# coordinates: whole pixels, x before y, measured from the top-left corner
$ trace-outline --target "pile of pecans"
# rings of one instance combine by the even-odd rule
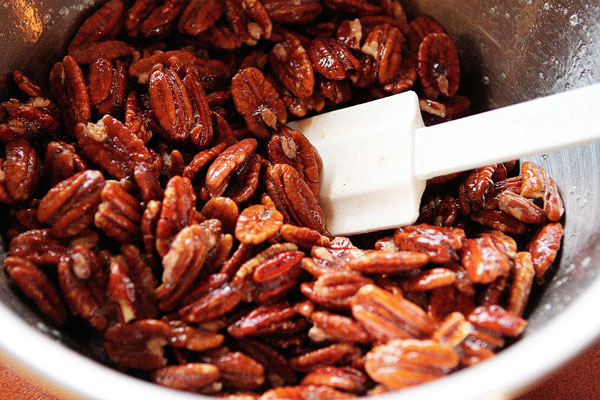
[[[160,385],[233,399],[341,399],[399,389],[426,382],[487,359],[525,329],[524,313],[535,277],[540,281],[554,261],[561,243],[563,206],[556,185],[543,168],[528,161],[521,165],[521,175],[514,175],[515,163],[498,164],[431,180],[424,196],[419,224],[351,239],[366,251],[345,238],[328,236],[319,202],[320,155],[302,134],[285,126],[286,120],[415,88],[420,93],[422,110],[447,120],[468,110],[469,100],[457,94],[460,76],[458,51],[442,26],[430,17],[420,16],[409,22],[397,0],[136,0],[128,10],[121,0],[110,0],[86,20],[70,44],[67,55],[51,69],[48,93],[17,70],[13,77],[23,96],[0,104],[0,140],[5,144],[0,163],[0,202],[7,205],[9,250],[4,265],[14,284],[57,326],[81,318],[97,331],[114,366],[144,376]]]

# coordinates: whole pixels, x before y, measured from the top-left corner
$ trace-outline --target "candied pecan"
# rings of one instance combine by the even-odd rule
[[[369,15],[381,13],[382,9],[381,7],[371,3],[367,0],[324,0],[325,6],[332,10],[340,11],[351,14],[365,15]]]
[[[308,335],[314,342],[333,341],[357,343],[369,343],[371,339],[368,333],[357,322],[350,318],[340,315],[333,314],[326,312],[319,311],[311,314],[310,318],[315,325],[309,330]]]
[[[66,253],[67,249],[59,240],[52,236],[50,229],[34,229],[22,233],[12,238],[9,246],[8,255],[23,258],[36,265],[57,265],[62,255]]]
[[[115,40],[108,40],[110,41],[96,42],[82,45],[69,49],[69,55],[73,57],[79,65],[93,65],[100,57],[109,61],[128,56],[134,53],[135,49],[124,42]]]
[[[542,278],[554,261],[560,248],[563,232],[562,224],[555,222],[546,225],[539,230],[527,245],[527,249],[531,254],[533,263],[535,270],[535,274],[537,278]]]
[[[355,398],[355,395],[350,394],[338,391],[328,386],[306,385],[301,385],[299,386],[283,386],[268,390],[260,398],[260,400],[278,400],[282,399],[317,400],[342,400]]]
[[[272,29],[272,23],[268,13],[260,0],[225,0],[225,14],[234,31],[244,43],[251,46],[256,45],[261,37],[268,39],[271,37]]]
[[[185,75],[183,79],[183,83],[187,89],[193,106],[194,119],[195,125],[189,133],[191,141],[195,146],[201,149],[206,148],[213,139],[213,125],[210,112],[205,93],[198,76],[194,70],[189,67],[185,69]]]
[[[363,354],[360,348],[352,344],[344,343],[337,343],[329,346],[305,353],[289,360],[290,367],[295,370],[303,372],[308,372],[318,367],[322,366],[338,364],[346,364],[359,357]]]
[[[43,134],[52,133],[58,129],[60,125],[58,121],[58,111],[54,109],[56,107],[47,99],[39,97],[28,103],[30,104],[24,104],[14,98],[0,104],[0,123],[3,119],[2,114],[4,110],[9,115],[6,121],[0,124],[0,140],[6,142],[21,137],[42,136]]]
[[[434,268],[422,272],[416,277],[406,282],[406,290],[411,292],[420,291],[426,291],[454,284],[457,279],[455,271],[445,268]]]
[[[383,85],[390,83],[397,78],[402,62],[402,55],[401,53],[403,40],[403,36],[399,29],[386,23],[381,25],[377,25],[368,35],[361,49],[362,53],[372,56],[375,61],[375,69],[379,82]]]
[[[458,89],[460,78],[460,67],[459,63],[458,52],[454,43],[450,37],[444,33],[431,33],[424,37],[420,44],[418,54],[418,71],[425,95],[431,98],[437,98],[441,94],[447,98],[453,97],[456,93]]]
[[[76,60],[70,56],[65,56],[62,62],[55,63],[51,71],[49,79],[52,92],[66,117],[66,121],[71,129],[78,123],[87,123],[91,117],[91,109],[88,91],[83,74]]]
[[[190,52],[182,50],[174,50],[154,54],[150,56],[142,58],[132,63],[129,68],[128,73],[129,77],[136,78],[138,83],[143,84],[147,84],[151,73],[154,66],[158,64],[166,64],[169,60],[174,58],[178,59],[182,66],[192,66],[196,61],[196,57]]]
[[[200,42],[208,47],[216,47],[217,49],[234,50],[242,46],[242,42],[239,36],[235,33],[232,30],[229,26],[213,25],[205,31],[201,33],[196,37]]]
[[[327,366],[323,367],[320,367],[310,372],[302,379],[301,384],[304,385],[309,385],[326,386],[345,391],[357,393],[363,393],[366,389],[367,377],[360,371],[351,367],[340,367]]]
[[[473,221],[485,226],[495,229],[508,234],[513,234],[517,235],[525,232],[527,228],[524,224],[512,216],[499,210],[482,210],[471,213],[470,217]]]
[[[368,353],[365,368],[368,375],[377,382],[382,384],[391,389],[400,389],[436,379],[448,373],[459,364],[459,355],[451,348],[431,340],[421,340],[408,339],[404,340],[394,340],[380,346],[376,346]]]
[[[227,143],[220,143],[215,146],[209,149],[201,151],[195,155],[190,163],[184,168],[183,173],[183,177],[187,178],[191,180],[206,166],[211,162],[227,147]]]
[[[410,27],[407,32],[407,38],[409,49],[414,52],[417,52],[422,41],[429,33],[445,33],[444,27],[431,17],[427,16],[418,16],[410,22]]]
[[[196,363],[186,363],[186,364],[167,366],[156,370],[152,372],[152,380],[160,385],[182,390],[194,390],[210,384],[217,380],[220,376],[219,369],[215,366],[210,364]]]
[[[5,176],[4,183],[9,196],[14,200],[19,201],[26,201],[32,198],[34,194],[41,175],[41,161],[35,149],[24,139],[20,138],[11,141],[7,143],[5,148],[6,158],[3,164],[3,169]]]
[[[151,319],[146,319],[125,323],[118,323],[109,327],[106,331],[104,335],[105,340],[104,347],[109,357],[114,361],[126,367],[148,370],[152,370],[166,366],[167,361],[164,355],[163,348],[168,342],[170,334],[170,327],[168,323],[162,321]]]
[[[535,271],[531,253],[527,252],[518,252],[515,259],[514,276],[510,288],[510,295],[508,301],[507,311],[515,315],[520,316],[523,314],[528,301],[535,274]]]
[[[432,334],[432,339],[444,345],[454,348],[464,341],[469,334],[473,331],[472,325],[466,321],[464,315],[459,312],[453,312],[446,317],[440,324],[437,330]]]
[[[466,237],[464,232],[461,228],[442,227],[425,224],[420,224],[399,228],[394,235],[394,244],[401,250],[425,253],[429,255],[431,262],[438,263],[445,263],[457,259],[457,251],[460,250]]]
[[[180,17],[178,24],[178,30],[182,33],[186,33],[192,35],[197,35],[207,30],[218,21],[223,12],[223,2],[216,0],[194,0],[189,2]]]
[[[159,307],[163,310],[168,310],[173,308],[190,287],[204,265],[208,252],[207,234],[204,228],[197,224],[184,227],[174,238],[167,253],[163,256],[163,267],[162,284],[156,289],[156,294],[160,301]]]
[[[293,288],[299,283],[298,277],[302,272],[300,266],[304,253],[299,251],[285,251],[264,261],[255,268],[252,277],[256,288],[254,296],[258,302],[265,303],[272,303],[282,298]]]
[[[143,39],[155,39],[165,37],[172,31],[185,3],[183,0],[165,0],[163,4],[153,9],[146,19],[141,22],[137,27],[137,34]],[[132,36],[136,36],[134,32]]]
[[[498,208],[502,211],[514,217],[519,221],[530,224],[541,224],[547,219],[544,211],[532,202],[521,196],[510,191],[506,190],[498,196]]]
[[[275,44],[269,56],[269,61],[273,71],[279,80],[292,94],[301,99],[312,96],[315,82],[313,66],[305,49],[297,37],[290,33],[286,33],[282,42]]]
[[[237,343],[243,352],[248,355],[256,361],[263,365],[268,383],[273,387],[289,385],[296,383],[296,378],[295,374],[290,368],[286,359],[281,354],[271,347],[257,340],[249,339],[243,339]]]
[[[249,67],[238,72],[231,80],[231,90],[236,109],[245,119],[248,129],[255,135],[260,138],[266,138],[270,136],[271,132],[277,130],[280,125],[285,123],[287,119],[286,107],[279,95],[270,83],[265,78],[261,71],[253,67]]]
[[[295,244],[301,247],[310,249],[314,246],[327,246],[330,242],[329,238],[312,229],[287,224],[283,224],[280,229],[280,233],[284,240]]]
[[[308,185],[295,168],[286,164],[275,164],[267,168],[267,190],[276,205],[278,210],[284,215],[284,221],[293,223],[313,229],[321,233],[326,232],[323,212],[314,194],[310,189]]]
[[[33,81],[26,76],[22,71],[16,70],[13,73],[13,78],[18,87],[21,92],[30,97],[43,97],[43,93],[41,87]]]
[[[352,98],[352,94],[350,86],[349,81],[345,80],[341,81],[328,80],[324,79],[318,79],[318,86],[321,94],[333,104],[339,104],[347,102]]]
[[[100,195],[105,182],[101,172],[93,170],[86,171],[78,173],[54,186],[42,199],[38,207],[37,217],[40,222],[46,223],[52,226],[50,232],[57,237],[69,237],[77,235],[92,223],[97,208],[101,200]]]
[[[316,198],[318,198],[320,190],[319,177],[322,167],[322,162],[318,153],[305,136],[300,132],[285,126],[281,128],[280,133],[272,136],[267,146],[267,153],[269,161],[275,164],[288,164],[294,167],[310,187]]]
[[[179,310],[179,314],[185,321],[192,322],[201,322],[213,319],[222,316],[236,307],[242,298],[241,292],[237,289],[229,284],[225,284],[211,290],[201,286],[191,294],[195,297],[200,297]]]
[[[510,271],[511,265],[511,261],[505,253],[496,246],[495,242],[489,234],[481,238],[465,240],[461,254],[462,263],[468,272],[469,279],[474,283],[489,283],[493,281],[500,275],[505,275]]]
[[[423,198],[418,222],[424,222],[431,225],[442,226],[453,226],[457,219],[459,212],[458,200],[449,194],[442,194],[438,193],[431,196],[425,195]]]
[[[57,267],[58,279],[61,289],[69,308],[73,314],[79,315],[90,323],[90,325],[99,330],[103,330],[106,326],[108,322],[103,308],[102,300],[91,285],[94,285],[94,281],[81,279],[77,277],[74,270],[78,259],[77,252],[84,252],[78,256],[82,258],[87,257],[92,257],[91,265],[95,265],[96,270],[99,266],[99,262],[94,253],[82,246],[73,249],[69,256],[63,256]]]
[[[301,24],[310,22],[316,19],[322,11],[323,8],[320,0],[263,0],[264,6],[273,22],[282,23]]]
[[[496,164],[484,167],[478,168],[469,174],[463,183],[466,197],[469,202],[480,206],[484,201],[484,197],[488,189],[493,183],[492,178],[497,168]]]
[[[136,0],[132,5],[130,9],[126,12],[124,24],[124,32],[131,38],[135,39],[138,35],[138,29],[140,22],[148,17],[152,11],[156,8],[158,0]]]
[[[220,153],[210,166],[207,172],[205,182],[206,187],[211,197],[217,197],[224,193],[229,182],[230,177],[246,163],[251,154],[253,154],[257,145],[256,139],[248,138],[232,145]]]
[[[127,88],[127,72],[125,64],[117,61],[114,68],[112,64],[107,58],[101,57],[91,64],[89,75],[89,87],[88,85],[90,100],[91,104],[99,115],[110,114],[116,116],[120,114],[124,101]]]
[[[427,264],[430,258],[427,254],[423,253],[408,251],[396,251],[392,252],[386,251],[374,250],[362,256],[349,261],[346,265],[347,269],[364,273],[368,273],[391,274],[403,271],[417,269]]]
[[[221,348],[204,353],[200,358],[203,362],[208,362],[219,368],[221,380],[227,385],[238,389],[247,390],[257,389],[263,385],[265,381],[264,367],[259,363],[241,352],[234,352],[230,351],[226,348]]]
[[[224,232],[232,232],[234,231],[239,214],[239,210],[237,205],[234,201],[227,197],[214,197],[207,202],[201,210],[201,214],[208,219],[212,218],[221,220]]]
[[[517,244],[515,240],[511,237],[499,231],[493,230],[492,231],[484,232],[478,236],[483,237],[489,235],[498,249],[504,252],[510,259],[514,259],[516,257],[517,249]]]
[[[345,310],[350,309],[350,304],[355,294],[362,286],[372,283],[370,279],[349,271],[337,271],[321,275],[314,283],[301,283],[301,292],[308,298],[314,302],[328,309],[341,310]]]
[[[61,324],[65,322],[67,318],[67,313],[57,293],[55,288],[44,272],[36,267],[33,263],[24,258],[13,256],[8,256],[4,261],[5,268],[12,279],[25,295],[34,301],[41,312],[49,317],[56,323]]]
[[[312,41],[308,51],[309,57],[313,64],[315,72],[319,73],[328,79],[335,80],[344,80],[347,76],[346,71],[351,70],[357,70],[361,67],[359,60],[355,58],[351,51],[342,44],[334,39],[321,39],[317,38]]]
[[[99,206],[94,218],[95,225],[102,230],[110,237],[120,242],[135,242],[141,237],[139,225],[142,217],[142,211],[138,200],[130,194],[126,192],[118,182],[114,181],[108,181],[102,190],[101,195],[102,202]]]
[[[169,250],[171,243],[180,230],[195,223],[197,219],[195,207],[196,198],[190,179],[178,176],[175,176],[169,180],[166,186],[164,197],[159,218],[156,224],[156,250],[161,257],[165,255]]]
[[[385,342],[393,339],[418,338],[427,337],[433,333],[434,329],[433,323],[422,309],[408,300],[393,294],[374,285],[368,284],[358,290],[352,301],[352,315],[358,320],[374,339]]]
[[[106,3],[86,20],[81,26],[69,45],[69,50],[80,45],[86,45],[95,42],[114,39],[118,34],[121,28],[123,19],[124,6],[122,0],[111,0]]]
[[[455,96],[445,102],[427,98],[419,100],[419,104],[420,110],[443,119],[448,118],[448,119],[464,113],[468,110],[471,104],[470,100],[466,97],[462,96]],[[393,90],[392,93],[398,93],[402,91],[410,89],[416,78],[416,76],[411,80],[410,85],[402,90]]]
[[[215,348],[221,346],[224,340],[224,336],[216,333],[194,328],[180,321],[176,320],[169,322],[171,329],[171,334],[169,339],[169,343],[172,347],[181,348],[185,348],[192,351],[203,351]]]
[[[75,130],[75,135],[84,154],[110,174],[118,179],[133,177],[135,168],[142,164],[151,164],[151,156],[143,141],[118,120],[109,115],[106,115],[96,123],[78,124]]]
[[[243,210],[236,223],[235,232],[236,239],[245,244],[260,244],[277,234],[283,222],[283,216],[279,211],[271,209],[262,205],[254,205]]]
[[[49,184],[54,185],[78,172],[82,171],[86,169],[86,164],[76,152],[74,147],[66,142],[58,141],[53,141],[47,144],[44,160],[44,165],[43,169]]]
[[[236,338],[241,338],[247,336],[256,336],[267,335],[273,333],[280,333],[287,330],[293,329],[297,325],[290,319],[297,314],[297,310],[286,303],[281,303],[272,305],[263,305],[256,308],[246,315],[243,316],[228,327],[227,332],[232,336]]]
[[[362,39],[362,26],[359,19],[357,18],[353,20],[345,20],[341,22],[337,29],[336,36],[336,40],[348,48],[354,50],[359,50]]]
[[[513,337],[520,335],[526,326],[526,321],[518,316],[510,312],[505,310],[501,307],[496,305],[476,308],[468,317],[468,321],[476,326],[490,330],[490,331]]]
[[[556,185],[554,181],[542,167],[531,162],[523,162],[522,169],[523,181],[520,194],[526,198],[543,198],[543,209],[549,221],[554,222],[559,221],[564,211],[564,206]]]
[[[483,209],[498,209],[498,201],[500,194],[507,190],[515,193],[519,193],[521,189],[523,178],[522,176],[515,176],[517,177],[508,178],[494,183],[490,186],[488,191],[484,195]],[[471,212],[467,210],[469,212],[463,212],[465,215]],[[498,171],[499,169],[495,170]]]

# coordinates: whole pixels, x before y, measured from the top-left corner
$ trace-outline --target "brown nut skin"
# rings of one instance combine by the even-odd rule
[[[256,137],[263,138],[269,137],[278,127],[286,122],[287,118],[286,106],[277,92],[265,77],[261,71],[253,67],[249,67],[240,71],[232,78],[231,85],[231,90],[236,109],[244,118],[248,128]]]

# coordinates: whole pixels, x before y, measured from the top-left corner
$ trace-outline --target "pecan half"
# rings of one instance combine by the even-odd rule
[[[363,354],[360,348],[352,344],[343,343],[339,343],[302,354],[289,360],[290,367],[295,370],[303,372],[308,372],[322,366],[340,364],[346,364],[358,358]]]
[[[377,25],[368,35],[361,49],[362,53],[372,56],[375,61],[375,68],[379,82],[383,85],[393,82],[398,76],[402,63],[402,44],[404,39],[402,34],[399,29],[386,23],[381,25]]]
[[[271,209],[262,205],[254,205],[243,210],[238,219],[236,224],[235,233],[236,239],[245,244],[259,244],[274,236],[278,233],[283,221],[283,216],[279,211]]]
[[[255,135],[260,138],[266,138],[282,124],[286,122],[287,118],[286,107],[276,90],[273,87],[265,78],[261,71],[253,67],[249,67],[240,71],[232,78],[231,85],[231,90],[236,109],[245,119],[248,129]]]
[[[88,87],[91,104],[99,115],[110,114],[117,117],[121,114],[127,89],[127,69],[124,63],[117,61],[114,67],[108,58],[101,57],[91,64],[89,75],[89,83]]]
[[[69,56],[65,56],[62,62],[56,63],[51,70],[49,79],[52,92],[56,99],[65,116],[69,129],[73,129],[74,126],[79,123],[87,123],[91,117],[91,109],[88,91],[81,68],[73,57]]]
[[[87,169],[85,163],[82,159],[76,152],[75,148],[71,145],[65,142],[59,141],[53,141],[47,144],[44,160],[44,165],[43,170],[49,184],[54,185],[63,180],[68,178],[76,173]]]
[[[142,217],[142,211],[138,200],[130,194],[126,192],[118,182],[114,181],[108,181],[102,190],[101,197],[102,202],[99,206],[94,218],[95,225],[102,230],[110,237],[122,243],[133,242],[137,241],[141,236],[139,225]]]
[[[225,191],[229,182],[230,177],[244,165],[250,156],[256,149],[257,143],[256,139],[249,138],[234,144],[221,152],[208,169],[205,181],[206,187],[211,197],[216,197],[222,195]]]
[[[273,22],[280,23],[300,24],[310,22],[316,19],[322,11],[323,8],[320,0],[262,0],[264,6]]]
[[[314,66],[314,70],[328,79],[335,80],[342,80],[347,78],[346,70],[357,70],[361,67],[359,60],[355,58],[351,51],[339,42],[333,39],[321,39],[317,38],[312,41],[308,50],[308,54]]]
[[[310,318],[315,325],[310,329],[308,334],[311,339],[316,342],[329,341],[333,341],[357,343],[369,343],[371,339],[368,333],[362,327],[362,326],[352,319],[341,315],[332,314],[327,312],[318,311],[311,314]]]
[[[251,46],[256,45],[261,37],[268,39],[271,37],[272,29],[272,23],[268,13],[260,0],[225,0],[225,14],[234,31],[240,38],[243,42]]]
[[[36,265],[57,265],[61,257],[67,252],[67,247],[51,234],[50,229],[33,229],[22,233],[12,238],[9,246],[8,255],[24,258]]]
[[[6,159],[3,164],[3,168],[5,176],[5,182],[6,189],[11,198],[17,201],[25,201],[31,199],[34,194],[42,172],[41,168],[42,166],[41,161],[35,149],[24,139],[15,139],[6,144],[5,151],[6,155]]]
[[[210,384],[216,381],[220,375],[218,367],[210,364],[196,363],[188,363],[186,364],[176,365],[160,368],[152,372],[152,380],[160,385],[181,390],[194,390]]]
[[[535,270],[532,258],[531,253],[527,252],[520,252],[516,254],[515,262],[514,275],[512,283],[510,287],[510,295],[508,301],[507,311],[515,315],[520,316],[522,315],[528,302],[535,274]]]
[[[77,235],[92,223],[96,210],[101,201],[101,194],[105,181],[100,171],[88,170],[74,175],[59,183],[51,189],[42,199],[38,207],[37,217],[39,221],[51,225],[51,234],[57,237],[71,237]]]
[[[218,21],[224,11],[223,2],[216,0],[193,0],[188,3],[181,16],[178,23],[178,30],[182,33],[186,33],[192,35],[197,35],[207,30]]]
[[[391,274],[409,270],[417,269],[425,265],[429,262],[430,258],[427,254],[423,253],[407,251],[389,251],[373,250],[360,257],[351,260],[346,264],[346,268],[363,273]]]
[[[80,45],[85,45],[94,42],[98,42],[104,40],[112,40],[117,36],[121,28],[123,20],[124,5],[121,0],[111,0],[106,3],[86,20],[81,26],[69,45],[69,49],[73,48]]]
[[[221,380],[229,386],[244,390],[248,390],[257,389],[265,383],[264,368],[261,364],[241,352],[234,352],[230,351],[226,348],[221,348],[205,353],[201,356],[201,360],[213,364],[219,369]]]
[[[521,195],[526,198],[543,198],[543,209],[549,221],[554,222],[559,221],[564,211],[564,206],[556,185],[554,181],[542,167],[531,162],[523,162],[522,169],[523,181],[521,189]]]
[[[466,236],[464,231],[460,228],[442,227],[425,224],[421,224],[397,229],[394,235],[394,242],[398,249],[408,251],[427,253],[433,263],[446,263],[457,258],[457,251],[461,249]]]
[[[372,283],[372,280],[355,273],[347,271],[339,271],[327,273],[322,275],[313,283],[301,283],[301,292],[308,298],[314,302],[328,309],[339,310],[346,310],[350,309],[352,300],[359,289],[365,285]]]
[[[541,278],[551,266],[555,259],[560,248],[563,232],[563,226],[559,223],[550,223],[541,228],[532,239],[527,246],[527,250],[531,253],[536,276],[537,278]]]
[[[432,98],[436,98],[441,94],[447,98],[453,97],[457,92],[460,80],[460,68],[457,48],[451,38],[444,33],[431,33],[424,37],[420,44],[418,54],[418,70],[420,79],[426,96]]]
[[[305,49],[298,38],[290,33],[286,33],[282,42],[276,44],[273,48],[269,56],[269,60],[274,73],[281,82],[292,94],[301,99],[309,97],[313,94],[315,82],[314,72],[312,64]]]
[[[468,272],[469,280],[474,283],[491,283],[498,277],[502,275],[507,275],[511,268],[511,261],[503,251],[499,250],[491,236],[492,235],[488,235],[481,238],[465,240],[463,248],[461,251],[461,257],[462,263]]]

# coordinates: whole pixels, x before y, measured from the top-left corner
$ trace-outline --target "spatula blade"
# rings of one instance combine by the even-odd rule
[[[406,92],[355,106],[330,112],[298,121],[291,122],[289,126],[303,133],[317,149],[323,161],[320,201],[324,211],[328,230],[334,235],[348,235],[392,228],[413,223],[418,218],[420,201],[426,182],[417,180],[414,176],[414,130],[424,126],[419,107],[417,95],[413,92]]]

